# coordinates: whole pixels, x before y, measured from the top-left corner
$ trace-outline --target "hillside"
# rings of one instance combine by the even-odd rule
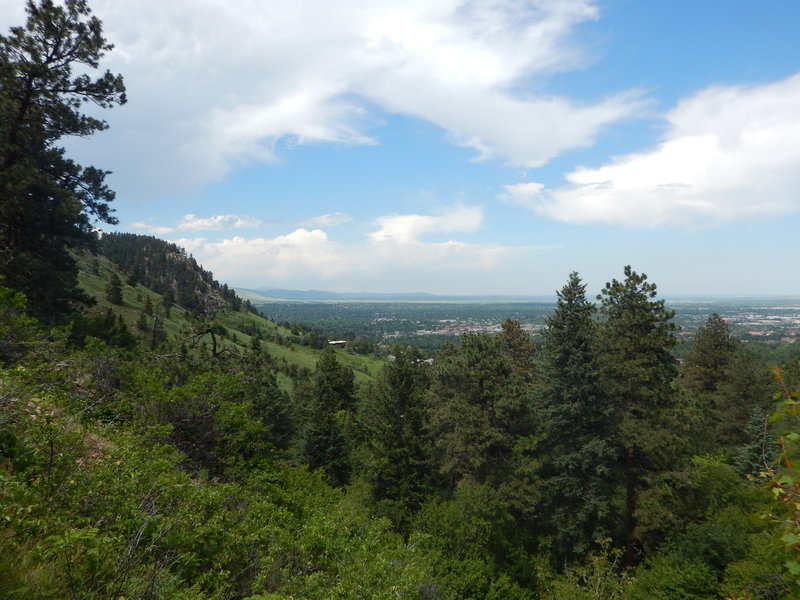
[[[385,362],[326,347],[314,333],[288,329],[261,317],[178,248],[146,236],[123,236],[125,254],[102,243],[97,254],[75,251],[81,288],[96,300],[60,329],[44,326],[25,313],[25,297],[0,287],[0,541],[0,596],[31,600],[42,597],[288,600],[292,598],[356,598],[563,600],[575,598],[687,599],[796,597],[794,504],[800,491],[777,460],[776,434],[794,423],[794,399],[780,389],[757,358],[747,353],[718,316],[705,322],[679,371],[669,351],[675,342],[671,311],[653,297],[644,277],[626,268],[625,309],[616,315],[617,303],[599,306],[604,320],[597,322],[576,273],[562,291],[539,352],[518,321],[506,321],[498,334],[468,334],[426,362],[417,348],[394,347],[394,360]],[[776,392],[788,396],[772,427],[766,421]],[[785,364],[785,383],[798,385],[800,360]],[[784,456],[796,456],[798,436],[783,440]],[[626,452],[634,453],[633,476],[624,474]],[[627,394],[636,411],[614,400]],[[604,346],[588,343],[601,334]]]
[[[180,247],[156,238],[131,234],[106,234],[100,241],[97,255],[83,254],[78,257],[80,287],[96,302],[87,312],[90,317],[108,319],[109,310],[115,320],[122,319],[126,329],[137,337],[139,346],[150,351],[172,351],[180,347],[197,349],[203,347],[212,354],[229,353],[237,356],[258,345],[278,370],[282,388],[291,389],[291,376],[300,371],[312,372],[327,341],[316,334],[282,327],[260,316],[247,300],[241,300],[234,291],[218,281]],[[335,348],[337,359],[345,365],[353,369],[357,384],[371,381],[383,363],[374,357],[350,353],[346,349]],[[109,301],[108,289],[114,275],[120,280],[121,303]]]

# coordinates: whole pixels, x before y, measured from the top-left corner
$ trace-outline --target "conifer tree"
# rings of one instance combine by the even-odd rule
[[[712,397],[711,413],[715,426],[714,437],[718,446],[737,446],[745,443],[748,439],[746,429],[754,409],[760,409],[769,414],[773,410],[774,396],[779,390],[772,373],[760,360],[744,347],[740,347],[723,372],[724,378],[719,386],[719,392]]]
[[[683,386],[692,391],[702,393],[712,393],[717,392],[727,376],[727,369],[734,357],[739,347],[739,342],[731,333],[728,324],[718,314],[714,312],[698,330],[692,348],[687,355],[681,367]]]
[[[349,454],[344,429],[344,423],[347,417],[347,411],[352,410],[354,402],[354,380],[352,370],[339,364],[333,351],[329,350],[322,353],[312,380],[309,385],[300,388],[297,394],[296,402],[299,406],[299,420],[302,424],[299,429],[297,454],[300,462],[307,465],[312,470],[323,469],[332,485],[344,485],[349,481],[350,473]]]
[[[502,347],[504,352],[511,361],[516,372],[520,374],[528,381],[532,381],[535,376],[535,370],[534,356],[536,348],[535,344],[529,333],[522,329],[519,321],[510,318],[503,322],[501,331],[499,335],[502,343]]]
[[[106,299],[113,304],[120,305],[123,303],[122,290],[122,283],[120,278],[116,272],[113,272],[105,289]]]
[[[541,389],[539,408],[545,431],[542,448],[545,459],[542,474],[545,490],[543,511],[559,562],[572,560],[585,555],[596,540],[612,537],[616,513],[614,497],[619,478],[613,439],[614,416],[613,407],[601,387],[597,349],[597,323],[594,318],[595,306],[585,296],[585,285],[574,271],[565,285],[559,292],[555,311],[547,320],[542,352]]]
[[[107,72],[95,80],[88,74],[112,46],[103,39],[101,21],[92,16],[85,0],[68,0],[57,6],[52,0],[28,1],[26,9],[28,15],[25,27],[13,27],[8,36],[0,36],[0,277],[5,277],[5,284],[25,293],[33,310],[43,319],[52,320],[68,311],[74,302],[86,299],[77,287],[77,268],[66,247],[90,243],[94,238],[92,218],[109,223],[116,223],[108,205],[115,195],[103,182],[107,172],[91,167],[83,168],[66,157],[64,149],[55,145],[66,136],[87,137],[108,127],[105,122],[80,112],[81,106],[88,101],[105,108],[126,102],[122,77]]]
[[[512,363],[502,350],[501,337],[482,334],[463,335],[459,347],[447,347],[442,350],[434,366],[430,391],[431,413],[431,427],[435,442],[435,453],[441,473],[450,487],[462,480],[486,483],[496,488],[506,486],[510,494],[521,495],[521,489],[526,486],[527,473],[523,475],[527,461],[524,440],[535,432],[530,391],[520,374],[514,371]],[[510,486],[519,486],[513,491]]]
[[[606,284],[598,298],[601,302],[600,312],[605,319],[600,326],[601,372],[604,387],[614,408],[617,433],[615,441],[623,474],[623,485],[625,492],[625,526],[626,560],[630,565],[638,560],[640,549],[637,538],[636,519],[638,496],[646,481],[646,474],[669,468],[680,449],[680,441],[675,434],[670,411],[674,403],[672,384],[676,371],[676,361],[671,353],[675,340],[674,312],[667,309],[663,300],[656,300],[656,284],[648,283],[646,274],[639,274],[626,265],[624,281],[613,280]]]
[[[412,347],[404,348],[398,346],[393,349],[394,360],[385,365],[378,374],[377,381],[363,403],[362,420],[370,456],[366,476],[372,485],[371,492],[373,499],[392,520],[403,529],[409,518],[423,503],[425,495],[431,491],[430,470],[430,443],[428,438],[426,405],[424,395],[429,382],[427,368],[418,349]]]
[[[738,472],[744,476],[751,475],[756,476],[767,469],[778,457],[778,446],[774,437],[769,431],[768,415],[759,407],[754,408],[749,421],[745,430],[746,438],[745,444],[739,448],[734,459],[734,464]]]

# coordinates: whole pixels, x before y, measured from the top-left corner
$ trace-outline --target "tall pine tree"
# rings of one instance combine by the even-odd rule
[[[602,390],[597,355],[597,323],[594,318],[595,305],[586,299],[585,287],[577,273],[573,272],[564,287],[559,291],[556,309],[547,321],[542,352],[540,411],[545,430],[545,437],[542,443],[545,459],[542,470],[543,485],[545,489],[542,511],[548,534],[553,537],[555,553],[559,562],[570,562],[585,555],[596,541],[612,536],[616,519],[615,494],[619,480],[616,454],[613,443],[614,411],[608,397]]]
[[[299,387],[296,393],[296,403],[299,409],[299,421],[303,424],[299,427],[297,452],[299,461],[313,470],[323,469],[330,483],[334,485],[344,485],[350,480],[350,468],[348,446],[344,426],[348,412],[354,408],[354,377],[351,369],[340,364],[332,350],[326,350],[321,356],[312,379],[308,385]]]
[[[500,335],[470,334],[461,337],[460,346],[443,348],[434,364],[429,392],[431,429],[434,440],[434,456],[447,488],[453,489],[461,482],[485,484],[498,491],[501,499],[521,518],[530,517],[537,501],[536,466],[533,454],[534,438],[537,433],[531,386],[522,374],[516,371],[511,360],[504,351],[504,343]]]
[[[107,72],[94,80],[88,73],[98,68],[99,61],[112,46],[103,38],[100,20],[92,16],[85,0],[69,0],[57,5],[51,0],[30,1],[26,4],[27,21],[24,27],[13,27],[8,36],[0,36],[0,277],[10,287],[22,291],[28,296],[31,308],[42,318],[51,320],[68,311],[73,303],[84,298],[77,287],[77,269],[67,249],[91,242],[94,238],[92,220],[116,223],[108,205],[115,195],[104,183],[106,172],[74,163],[57,144],[65,136],[87,137],[108,127],[105,122],[80,112],[81,105],[88,102],[106,108],[126,101],[122,77]]]
[[[606,284],[598,298],[601,303],[600,313],[605,318],[600,327],[601,371],[604,387],[614,408],[617,433],[615,441],[623,474],[625,501],[625,528],[626,560],[630,565],[638,560],[640,551],[636,518],[638,497],[642,488],[647,485],[648,475],[670,467],[679,449],[679,440],[674,436],[671,410],[675,400],[672,385],[676,372],[676,361],[671,352],[675,342],[674,312],[667,309],[663,300],[656,300],[656,285],[648,282],[646,275],[637,273],[626,265],[624,281],[613,280]]]
[[[415,348],[396,347],[393,351],[394,359],[382,368],[362,407],[362,419],[369,456],[366,478],[370,481],[372,498],[380,506],[380,511],[390,517],[402,531],[413,513],[420,507],[431,490],[430,463],[430,443],[427,430],[427,418],[425,394],[429,381],[426,364],[422,361],[420,352]]]

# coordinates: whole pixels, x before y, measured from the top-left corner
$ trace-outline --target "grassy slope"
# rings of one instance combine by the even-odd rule
[[[125,323],[132,331],[137,332],[136,324],[149,296],[153,307],[160,306],[161,296],[139,284],[131,286],[125,284],[126,276],[117,270],[114,264],[102,256],[93,257],[81,256],[78,260],[80,266],[79,285],[98,302],[89,312],[94,313],[104,313],[110,306],[115,314],[121,315]],[[262,347],[275,359],[302,368],[313,370],[321,350],[289,342],[285,345],[272,341],[279,336],[286,340],[291,336],[291,331],[252,313],[224,310],[217,314],[215,321],[229,332],[217,343],[239,350],[251,347],[252,337],[243,331],[257,329],[261,331]],[[374,357],[352,354],[342,349],[335,349],[339,362],[353,369],[356,383],[363,384],[371,381],[383,365],[383,361]],[[186,339],[191,327],[185,311],[177,306],[173,306],[164,323],[169,340]],[[105,289],[112,274],[115,270],[123,282],[123,302],[121,306],[113,305],[106,300]],[[284,388],[290,387],[289,377],[279,377],[280,382]]]

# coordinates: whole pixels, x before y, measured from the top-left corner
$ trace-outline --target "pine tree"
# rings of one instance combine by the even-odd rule
[[[122,283],[117,273],[115,271],[111,276],[108,283],[105,288],[105,295],[107,300],[113,304],[120,305],[123,303],[122,290]]]
[[[692,391],[702,393],[712,393],[717,392],[727,376],[727,368],[732,361],[740,345],[738,340],[731,334],[729,325],[715,312],[707,320],[697,331],[692,348],[686,356],[681,368],[683,386]]]
[[[680,441],[675,434],[670,411],[674,403],[672,383],[676,373],[676,361],[671,353],[675,340],[674,312],[667,309],[663,300],[656,300],[656,285],[647,282],[647,276],[633,271],[630,266],[625,266],[623,281],[611,280],[597,297],[601,302],[601,315],[605,318],[600,327],[601,371],[605,391],[614,407],[617,434],[615,442],[618,449],[625,493],[625,526],[626,560],[630,565],[637,560],[640,551],[636,527],[637,500],[648,474],[670,466],[679,450]]]
[[[77,267],[67,248],[91,243],[94,238],[92,219],[115,224],[109,205],[115,194],[103,183],[107,173],[92,167],[84,168],[70,160],[56,142],[67,136],[87,137],[108,127],[105,122],[81,113],[80,108],[86,101],[106,108],[126,101],[122,77],[107,72],[95,80],[88,74],[111,47],[103,37],[100,20],[91,16],[85,0],[66,0],[62,6],[50,0],[30,1],[26,6],[28,15],[25,27],[13,27],[8,36],[0,36],[0,275],[7,285],[26,293],[32,310],[43,319],[52,320],[64,315],[75,302],[86,299],[77,286]]]
[[[560,561],[570,562],[585,555],[596,540],[612,537],[616,513],[614,496],[619,479],[614,440],[613,407],[602,390],[597,355],[597,323],[594,318],[595,305],[586,299],[585,287],[577,273],[573,272],[559,293],[555,311],[547,320],[542,352],[541,385],[539,408],[546,434],[541,446],[546,459],[542,472],[545,490],[543,510],[548,532],[554,539],[555,552]]]
[[[715,427],[714,437],[718,446],[739,446],[747,441],[746,429],[754,409],[760,409],[768,413],[772,411],[774,403],[774,396],[779,390],[772,373],[758,358],[745,348],[740,347],[723,372],[724,378],[720,384],[718,393],[713,396],[711,412]]]
[[[426,365],[421,361],[421,353],[415,348],[395,347],[393,351],[394,360],[383,367],[378,375],[377,380],[364,402],[361,415],[369,456],[366,478],[372,485],[371,493],[374,500],[402,531],[410,517],[422,504],[426,495],[431,490],[430,471],[430,443],[428,439],[426,405],[424,395],[429,382]]]
[[[323,469],[332,485],[345,485],[350,479],[350,468],[348,446],[345,434],[345,422],[347,418],[347,412],[354,409],[354,379],[352,370],[339,364],[333,351],[329,350],[322,353],[312,380],[309,385],[300,388],[295,402],[299,405],[300,421],[297,452],[299,461],[313,470]]]
[[[430,391],[431,411],[431,426],[435,442],[435,450],[440,472],[450,487],[465,479],[480,483],[487,483],[496,488],[510,483],[510,479],[524,470],[526,459],[524,439],[532,435],[535,431],[530,391],[520,374],[514,371],[512,361],[504,354],[501,337],[482,334],[462,335],[460,346],[443,348],[434,366]]]
[[[504,353],[509,357],[516,372],[522,375],[527,381],[531,381],[535,378],[536,370],[534,359],[534,355],[536,350],[536,346],[529,333],[522,329],[519,321],[510,318],[503,322],[499,336],[501,340]]]
[[[756,476],[767,469],[778,457],[778,446],[774,436],[769,433],[769,422],[767,413],[759,407],[755,407],[745,430],[746,439],[745,444],[739,448],[734,459],[734,464],[738,472],[744,476],[751,475]]]

